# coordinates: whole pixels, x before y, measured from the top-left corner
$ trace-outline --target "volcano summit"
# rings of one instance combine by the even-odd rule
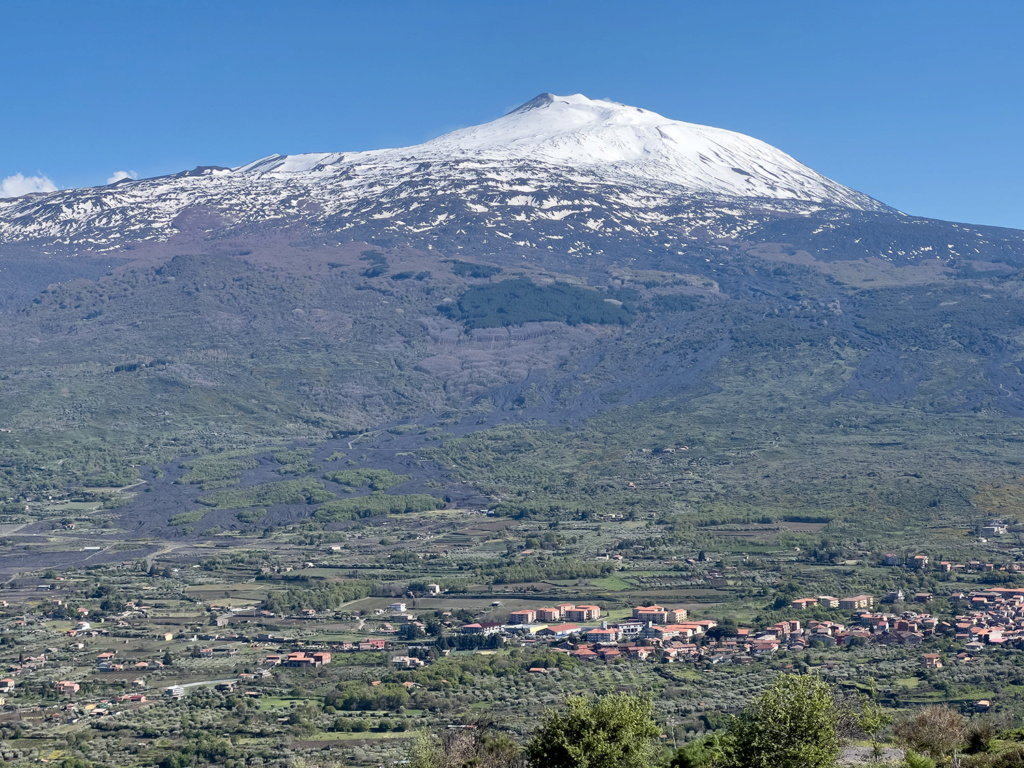
[[[654,223],[690,228],[712,224],[706,216],[690,217],[677,210],[682,200],[704,209],[709,202],[799,213],[835,208],[859,211],[890,211],[883,204],[828,179],[767,144],[733,132],[671,120],[649,111],[577,95],[562,97],[543,94],[494,122],[455,131],[417,146],[352,153],[316,153],[267,157],[237,168],[204,168],[172,176],[0,201],[0,241],[34,241],[104,247],[139,240],[166,239],[174,234],[181,216],[200,209],[228,231],[264,222],[308,224],[325,231],[365,233],[367,227],[425,239],[451,232],[451,223],[461,220],[496,229],[494,237],[512,237],[504,222],[534,223],[541,242],[565,236],[547,232],[545,222],[562,221],[613,236],[637,227],[652,235],[660,234]]]

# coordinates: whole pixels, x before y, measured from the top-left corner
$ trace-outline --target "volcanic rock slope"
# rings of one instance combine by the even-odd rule
[[[271,156],[237,168],[205,167],[172,176],[0,201],[1,380],[7,432],[1,433],[9,492],[40,484],[46,470],[72,481],[122,464],[272,440],[315,439],[402,423],[442,423],[452,431],[489,428],[507,421],[579,424],[599,412],[649,402],[747,404],[734,418],[760,424],[766,409],[808,408],[825,425],[837,403],[878,416],[877,408],[912,408],[921,414],[1024,413],[1020,331],[1024,232],[911,217],[820,175],[774,147],[738,133],[675,121],[646,110],[583,97],[544,94],[491,123],[463,129],[417,146],[364,152]]]

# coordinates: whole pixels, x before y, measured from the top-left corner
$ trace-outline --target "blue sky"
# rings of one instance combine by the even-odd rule
[[[202,165],[238,165],[272,153],[368,149],[417,143],[452,129],[493,119],[541,92],[583,93],[648,108],[672,118],[737,130],[776,145],[816,170],[910,213],[961,221],[1024,228],[1024,99],[1023,3],[893,0],[654,2],[445,0],[277,1],[6,0],[0,10],[0,48],[5,65],[0,81],[0,194],[16,192],[44,177],[60,188],[103,184],[118,171],[153,176]]]

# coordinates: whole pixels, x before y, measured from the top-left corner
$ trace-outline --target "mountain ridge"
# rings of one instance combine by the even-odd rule
[[[405,451],[422,459],[448,437],[528,423],[556,430],[607,417],[599,441],[615,444],[622,429],[657,430],[666,412],[691,442],[747,434],[752,450],[784,438],[811,475],[823,440],[844,449],[844,430],[862,430],[862,467],[874,473],[872,432],[978,433],[975,456],[984,456],[992,422],[1013,433],[1024,409],[1023,233],[807,200],[696,193],[666,181],[545,158],[531,148],[555,137],[554,151],[573,150],[580,120],[643,139],[665,119],[633,108],[551,96],[517,113],[559,124],[541,136],[522,132],[521,159],[463,154],[453,161],[447,145],[488,146],[516,131],[489,124],[440,137],[439,161],[403,150],[299,160],[289,172],[203,168],[170,176],[0,203],[0,388],[6,413],[0,436],[0,492],[12,496],[69,487],[103,471],[131,475],[136,465],[281,442],[338,440],[398,430]],[[135,503],[140,525],[178,498],[151,492]],[[924,439],[900,459],[908,472],[938,456]],[[456,482],[439,478],[445,497],[461,498],[480,476],[469,471]],[[969,478],[1016,472],[977,460]],[[792,473],[783,485],[811,500],[804,479]],[[618,160],[647,157],[628,142],[615,148]],[[774,494],[780,467],[756,473]],[[567,452],[570,446],[552,432],[545,439]],[[336,447],[360,463],[358,448]]]
[[[439,230],[450,221],[487,213],[483,226],[500,227],[503,220],[525,218],[539,222],[577,217],[584,228],[600,229],[604,222],[590,212],[606,211],[629,227],[644,227],[659,221],[685,228],[689,222],[669,209],[682,203],[714,209],[742,206],[803,216],[825,208],[896,214],[890,207],[828,179],[767,144],[733,132],[671,120],[653,112],[577,95],[560,98],[546,93],[492,122],[461,129],[413,147],[367,151],[272,155],[232,169],[210,166],[160,177],[0,202],[0,243],[36,241],[102,250],[132,242],[167,239],[175,234],[175,219],[189,209],[202,208],[220,218],[227,228],[270,222],[310,224],[326,232],[343,232],[373,221],[413,219],[403,234],[414,235]],[[450,204],[430,218],[422,218],[423,199],[449,194]],[[743,227],[719,228],[722,236],[737,235]],[[713,217],[696,225],[717,228]]]

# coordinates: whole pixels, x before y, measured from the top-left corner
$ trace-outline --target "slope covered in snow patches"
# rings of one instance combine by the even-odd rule
[[[123,180],[115,185],[0,201],[0,242],[40,240],[104,249],[132,241],[167,238],[174,234],[183,212],[199,209],[227,228],[267,222],[301,223],[333,232],[352,232],[371,221],[386,220],[393,235],[420,235],[452,229],[458,216],[477,226],[501,227],[504,221],[551,223],[576,219],[585,230],[605,234],[621,226],[626,231],[655,222],[686,224],[688,208],[704,212],[742,207],[752,211],[776,210],[799,216],[824,208],[888,212],[883,204],[828,179],[764,142],[733,132],[671,120],[653,112],[577,95],[562,97],[544,94],[493,122],[456,131],[413,147],[346,153],[335,152],[266,157],[235,169],[208,167],[157,179]],[[560,238],[568,233],[547,230],[544,238]],[[708,223],[723,236],[737,232]]]
[[[754,138],[726,130],[668,119],[654,112],[579,95],[563,96],[543,94],[495,121],[455,131],[425,143],[407,148],[344,154],[314,154],[266,158],[238,169],[242,173],[289,173],[322,171],[329,167],[463,160],[516,162],[534,161],[604,174],[608,182],[647,180],[671,185],[689,193],[811,201],[862,210],[881,210],[886,207],[869,197],[827,179],[780,150]]]

